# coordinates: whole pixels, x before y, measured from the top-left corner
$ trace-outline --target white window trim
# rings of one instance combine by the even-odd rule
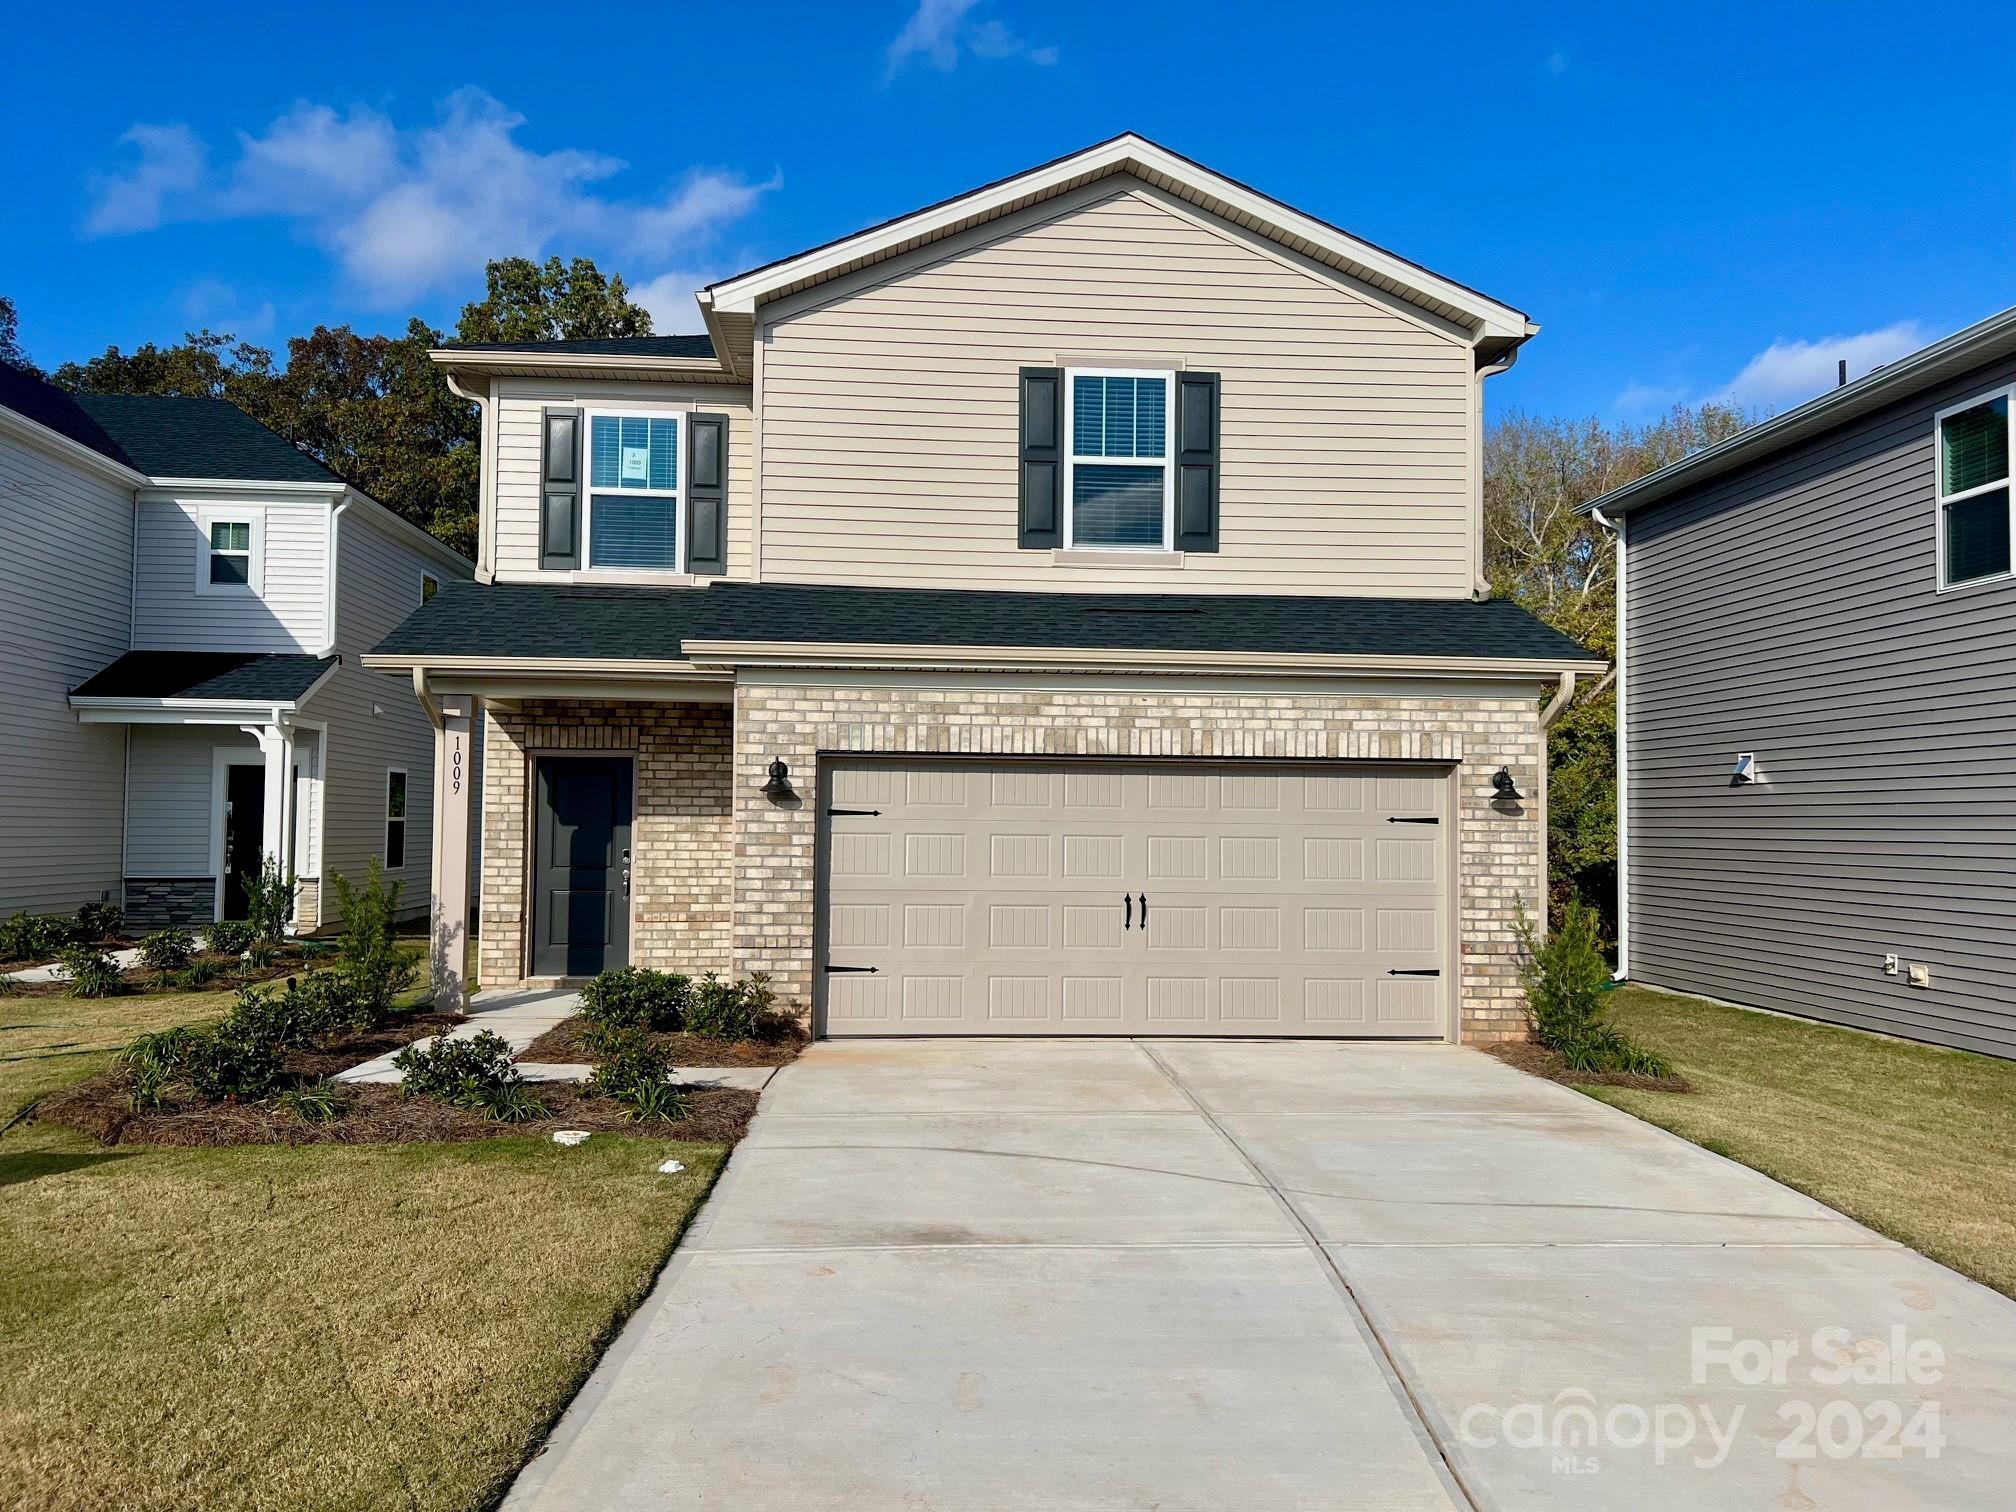
[[[264,509],[255,507],[229,506],[202,509],[198,516],[199,527],[194,588],[198,595],[234,597],[258,596],[264,589]],[[210,570],[212,527],[221,523],[247,524],[250,528],[248,575],[249,583],[245,585],[210,582]]]
[[[411,835],[410,824],[413,793],[408,768],[388,765],[383,790],[381,844],[380,861],[385,872],[405,872],[410,864]],[[406,814],[395,818],[391,813],[391,779],[395,774],[405,779]],[[401,863],[396,867],[391,864],[389,840],[391,826],[395,822],[402,827]]]
[[[1063,453],[1064,550],[1140,553],[1168,553],[1173,551],[1174,488],[1174,398],[1177,377],[1173,370],[1083,367],[1066,367],[1062,373],[1065,387]],[[1164,430],[1165,450],[1162,458],[1085,457],[1088,465],[1161,466],[1164,477],[1162,521],[1162,539],[1158,545],[1138,546],[1092,543],[1080,549],[1075,538],[1075,467],[1079,459],[1075,453],[1075,382],[1078,377],[1159,379],[1164,382],[1165,404]]]
[[[2016,384],[1982,392],[1937,412],[1934,417],[1934,516],[1937,594],[1963,592],[2007,583],[2016,578]],[[2007,490],[2010,513],[2011,569],[1994,575],[1957,582],[1948,581],[1946,514],[1948,506],[2000,488]],[[2005,399],[2010,469],[2004,478],[1950,495],[1944,492],[1944,422],[1951,417],[1993,402],[1998,398]]]
[[[690,410],[657,410],[640,407],[583,407],[581,490],[582,513],[581,572],[598,575],[685,574],[688,547],[684,505],[687,476],[687,428]],[[593,556],[594,499],[592,446],[594,422],[596,418],[671,420],[675,422],[675,477],[677,486],[671,490],[635,488],[602,491],[638,498],[669,498],[673,502],[675,551],[675,562],[667,568],[644,569],[632,566],[595,566]]]
[[[420,590],[420,602],[424,605],[430,598],[427,585],[431,583],[436,594],[440,591],[442,580],[438,575],[430,571],[422,570],[420,574],[421,583]]]

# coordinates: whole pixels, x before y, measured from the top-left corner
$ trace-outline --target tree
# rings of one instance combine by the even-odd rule
[[[457,329],[458,340],[477,342],[513,342],[651,335],[650,312],[629,301],[626,282],[618,275],[604,276],[590,259],[576,258],[564,265],[556,255],[541,265],[521,256],[494,260],[486,265],[486,298],[464,305]]]
[[[0,365],[9,366],[33,374],[39,374],[39,370],[20,347],[18,339],[18,314],[14,301],[8,296],[0,295]]]
[[[274,374],[273,354],[269,349],[238,341],[236,336],[205,331],[187,333],[182,344],[166,347],[146,342],[128,354],[115,345],[82,363],[63,363],[50,376],[58,386],[80,393],[153,395],[227,398],[262,420]]]
[[[1510,413],[1491,426],[1484,445],[1485,565],[1494,592],[1516,600],[1546,622],[1607,657],[1615,657],[1615,549],[1610,533],[1576,511],[1590,500],[1739,432],[1758,417],[1730,406],[1708,402],[1696,408],[1678,407],[1650,426],[1606,426],[1594,418],[1570,420]],[[1586,690],[1549,732],[1549,859],[1555,916],[1571,897],[1596,907],[1614,937],[1616,913],[1615,696],[1607,682],[1598,690]]]

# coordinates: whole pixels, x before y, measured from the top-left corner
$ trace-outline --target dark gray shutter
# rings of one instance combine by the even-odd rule
[[[693,413],[688,423],[686,506],[686,567],[693,574],[718,575],[726,573],[726,545],[729,418],[723,414]]]
[[[542,433],[541,567],[548,569],[571,569],[580,566],[582,411],[574,408],[549,408],[544,411]]]
[[[1020,369],[1019,437],[1020,441],[1019,492],[1019,546],[1024,549],[1048,549],[1062,546],[1061,497],[1063,474],[1063,371],[1056,368],[1024,368]]]
[[[1174,549],[1187,552],[1214,552],[1218,551],[1219,471],[1219,374],[1184,372],[1177,374],[1174,463],[1176,467]]]

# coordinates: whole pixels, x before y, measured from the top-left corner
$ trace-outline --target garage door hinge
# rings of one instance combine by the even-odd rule
[[[1440,823],[1438,816],[1389,816],[1387,822],[1401,824],[1418,824],[1435,825]]]
[[[881,810],[867,809],[829,808],[826,812],[828,817],[857,816],[880,816]]]
[[[1389,970],[1388,974],[1394,976],[1425,977],[1439,977],[1441,973],[1440,969],[1404,969],[1397,968]]]
[[[872,966],[858,966],[834,965],[828,964],[824,969],[829,973],[866,973],[871,974],[879,972],[879,968]]]

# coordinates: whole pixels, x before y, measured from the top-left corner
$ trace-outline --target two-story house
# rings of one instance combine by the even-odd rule
[[[467,560],[376,503],[225,400],[69,394],[21,371],[0,366],[0,517],[9,549],[0,569],[0,704],[0,911],[58,912],[100,899],[120,903],[133,929],[244,917],[243,877],[272,856],[300,880],[296,927],[313,930],[322,918],[321,880],[331,871],[357,877],[374,853],[404,886],[407,909],[424,909],[431,888],[432,734],[421,709],[361,666],[359,657],[444,584],[470,576]]]
[[[1539,916],[1544,880],[1544,703],[1601,663],[1482,586],[1479,460],[1483,386],[1536,330],[1525,315],[1130,134],[714,285],[699,295],[707,336],[445,347],[434,356],[483,410],[482,529],[477,584],[444,591],[365,660],[413,680],[440,720],[443,770],[461,773],[476,728],[486,736],[479,965],[485,987],[582,976],[616,964],[767,974],[824,1034],[1201,1034],[1486,1038],[1524,1032],[1516,975],[1516,920]],[[468,881],[443,867],[437,923],[444,969],[459,959]],[[444,783],[438,849],[458,855],[470,784]]]
[[[1616,532],[1619,578],[1620,969],[1637,981],[1741,1004],[2003,1056],[2016,1054],[2016,812],[2009,795],[2016,772],[2016,512],[2016,430],[2016,311],[2010,309],[1598,499],[1587,508]]]

